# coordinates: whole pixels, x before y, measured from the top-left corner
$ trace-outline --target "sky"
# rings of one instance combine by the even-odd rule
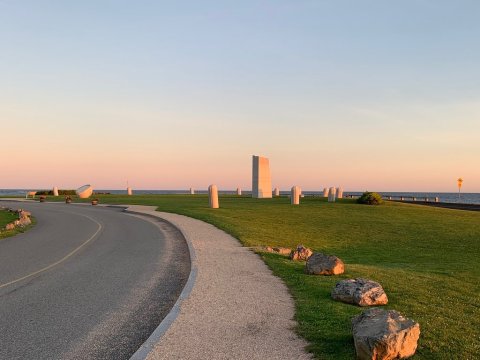
[[[96,189],[123,189],[127,182],[135,189],[204,189],[215,183],[220,189],[251,188],[251,155],[261,155],[270,158],[272,185],[288,190],[294,184],[311,191],[340,185],[351,191],[457,191],[457,177],[464,178],[462,192],[480,192],[480,3],[476,1],[409,0],[403,1],[344,0],[132,1],[0,0],[0,188],[75,188],[90,182]]]

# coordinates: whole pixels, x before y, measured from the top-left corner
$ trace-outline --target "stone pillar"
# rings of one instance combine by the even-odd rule
[[[293,186],[291,189],[291,204],[294,205],[299,205],[300,201],[301,192],[301,188],[297,186]]]
[[[412,200],[415,201],[416,201],[416,197],[412,197]]]
[[[132,195],[132,188],[131,187],[127,187],[127,195],[130,196]]]
[[[336,194],[338,199],[342,199],[343,197],[343,189],[342,187],[338,187],[337,190],[337,194]]]
[[[210,185],[208,189],[209,197],[209,206],[214,209],[219,208],[218,191],[218,189],[216,185]]]
[[[276,197],[280,196],[280,191],[278,187],[275,187],[274,192],[274,196]]]
[[[404,197],[402,195],[400,198],[401,201],[404,201]]]
[[[271,178],[269,164],[269,159],[267,158],[253,155],[252,160],[252,198],[272,198],[272,191]]]
[[[57,197],[59,196],[58,187],[54,186],[56,187],[53,187],[53,194],[56,198]]]
[[[237,195],[240,196],[242,195],[242,191],[240,187],[239,186],[236,190]]]
[[[336,188],[334,187],[330,187],[328,194],[328,202],[335,202],[336,192]]]
[[[190,194],[193,195],[195,194],[195,192],[193,188],[190,188]]]
[[[435,197],[435,202],[438,203],[439,201],[439,197]]]
[[[323,191],[323,197],[326,197],[324,198],[328,197],[328,194],[329,192],[327,188],[324,188]]]

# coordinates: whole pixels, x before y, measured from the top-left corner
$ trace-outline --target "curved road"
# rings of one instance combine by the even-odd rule
[[[0,202],[0,206],[29,209],[37,220],[37,225],[26,233],[0,240],[0,359],[128,359],[150,335],[175,303],[189,275],[190,267],[188,248],[181,234],[169,224],[156,220],[125,214],[120,209],[88,206],[60,204]]]

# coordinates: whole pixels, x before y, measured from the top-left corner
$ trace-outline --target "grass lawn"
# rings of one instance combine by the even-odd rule
[[[0,229],[3,229],[7,224],[12,222],[17,219],[17,215],[9,212],[8,211],[0,210]],[[0,231],[0,239],[15,235],[19,231],[15,230],[11,230],[7,231],[4,230]]]
[[[308,276],[303,273],[303,265],[273,254],[261,253],[262,257],[275,273],[286,282],[296,303],[296,319],[299,324],[297,332],[311,343],[310,349],[318,359],[354,359],[354,349],[350,326],[350,319],[363,310],[355,306],[336,302],[330,300],[330,291],[339,279],[362,277],[370,278],[382,284],[389,298],[388,308],[395,309],[420,323],[421,335],[415,359],[475,359],[480,352],[480,213],[389,202],[381,206],[359,205],[347,199],[331,204],[320,198],[302,198],[300,206],[290,206],[288,198],[261,199],[233,196],[220,196],[220,209],[209,209],[207,196],[202,195],[97,196],[104,203],[130,203],[158,206],[158,210],[188,215],[211,223],[235,236],[246,246],[258,246],[265,245],[291,247],[302,244],[316,250],[339,256],[346,264],[346,273],[337,277]]]

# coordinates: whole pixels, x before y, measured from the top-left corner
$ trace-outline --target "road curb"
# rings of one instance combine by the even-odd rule
[[[165,222],[177,229],[181,233],[187,244],[190,256],[191,268],[188,279],[179,297],[170,311],[150,336],[130,358],[130,360],[145,360],[153,350],[155,346],[177,318],[180,312],[182,303],[185,300],[189,297],[193,289],[196,279],[198,270],[195,251],[192,243],[188,236],[183,231],[183,230],[164,218],[159,214],[155,214],[150,211],[133,210],[129,210],[130,207],[118,206],[124,208],[124,212],[139,215],[148,216]]]

